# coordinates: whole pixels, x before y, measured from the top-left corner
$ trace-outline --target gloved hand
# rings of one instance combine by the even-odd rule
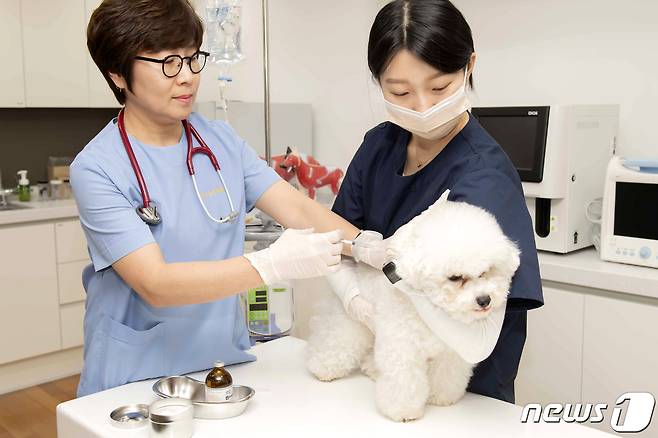
[[[354,243],[351,249],[354,259],[359,262],[363,262],[377,269],[381,269],[387,263],[386,254],[387,243],[383,238],[382,234],[375,231],[366,230],[368,231],[363,231],[354,239]]]
[[[369,327],[372,332],[374,329],[372,318],[374,311],[373,305],[360,295],[357,278],[357,265],[353,262],[347,260],[341,263],[341,267],[334,273],[327,275],[327,279],[331,286],[334,292],[340,299],[346,311],[350,317],[364,324]]]
[[[326,233],[314,233],[312,229],[299,230],[293,229],[287,229],[271,246],[265,249],[244,255],[258,272],[265,284],[271,284],[283,280],[308,278],[325,275],[332,272],[336,272],[340,267],[342,245],[340,241],[343,233],[339,230]]]

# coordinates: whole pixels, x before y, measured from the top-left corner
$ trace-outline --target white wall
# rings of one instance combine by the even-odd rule
[[[475,78],[479,105],[522,105],[582,103],[617,103],[621,104],[619,146],[617,153],[623,156],[658,157],[658,134],[656,119],[658,115],[658,57],[656,53],[658,2],[650,0],[636,0],[621,2],[617,0],[454,0],[473,29],[478,61],[475,72]]]
[[[312,0],[270,0],[270,62],[271,98],[273,102],[308,103],[312,105],[314,138],[313,153],[320,162],[345,168],[362,140],[364,133],[378,123],[377,108],[372,109],[371,98],[374,90],[367,67],[367,42],[369,30],[379,5],[378,0],[334,0],[330,1]],[[262,25],[261,0],[243,0],[243,51],[246,56],[245,60],[235,66],[232,72],[234,79],[229,99],[263,102]],[[217,68],[208,68],[204,73],[199,100],[217,99]],[[197,6],[201,6],[204,0],[196,0]]]
[[[658,134],[654,120],[658,115],[658,57],[655,50],[658,34],[655,18],[658,14],[658,2],[643,0],[620,2],[616,0],[455,0],[473,29],[478,60],[475,75],[477,92],[473,104],[488,105],[520,105],[586,103],[619,103],[621,107],[620,132],[618,154],[628,156],[646,157],[658,155]],[[366,131],[380,121],[383,114],[377,90],[372,84],[367,67],[366,51],[369,28],[383,0],[307,0],[270,0],[271,95],[274,102],[308,102],[313,106],[314,154],[324,163],[346,167]],[[243,0],[243,42],[246,59],[233,68],[234,81],[229,98],[247,101],[263,101],[261,0]],[[207,68],[199,99],[208,101],[216,96],[216,70]]]

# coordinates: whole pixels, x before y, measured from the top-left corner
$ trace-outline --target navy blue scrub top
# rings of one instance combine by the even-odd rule
[[[477,365],[467,391],[514,403],[514,383],[526,336],[527,310],[543,306],[543,299],[539,269],[532,224],[526,205],[518,172],[502,149],[472,115],[469,122],[432,161],[414,175],[402,176],[406,158],[406,148],[412,136],[409,132],[390,122],[383,123],[368,132],[350,164],[332,210],[360,229],[379,231],[386,238],[438,200],[445,190],[450,189],[449,200],[466,202],[484,208],[495,216],[505,234],[518,245],[521,251],[520,265],[513,279],[508,299],[506,314],[498,342],[491,355]]]

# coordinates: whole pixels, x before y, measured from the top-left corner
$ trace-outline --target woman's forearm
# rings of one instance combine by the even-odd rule
[[[126,256],[113,264],[114,269],[124,281],[146,301],[155,307],[169,307],[205,303],[228,297],[262,284],[263,280],[247,259],[241,256],[224,260],[176,263],[166,263],[157,244],[149,244]]]
[[[151,289],[151,296],[157,307],[168,307],[184,305],[205,303],[228,297],[258,286],[263,283],[261,277],[245,257],[236,257],[219,261],[174,263],[165,264],[160,271],[162,275],[155,280]]]
[[[308,198],[296,190],[288,183],[282,181],[274,185],[263,194],[256,204],[257,207],[274,218],[278,222],[285,227],[299,229],[314,228],[316,232],[327,232],[339,229],[343,232],[344,239],[353,240],[360,230],[324,206]],[[345,244],[343,254],[352,255],[349,246]]]

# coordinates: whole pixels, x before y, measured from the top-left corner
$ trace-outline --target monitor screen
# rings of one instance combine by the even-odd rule
[[[479,121],[485,129],[500,145],[511,159],[517,170],[531,170],[534,164],[537,151],[534,146],[537,141],[537,128],[538,118],[525,116],[499,116],[497,117],[481,117]]]
[[[658,240],[658,184],[647,184],[639,183],[617,182],[616,187],[615,207],[614,216],[614,235],[654,240]]]
[[[484,128],[504,150],[518,171],[522,181],[533,182],[541,182],[543,178],[543,170],[549,111],[549,107],[482,107],[473,109],[473,114]]]

